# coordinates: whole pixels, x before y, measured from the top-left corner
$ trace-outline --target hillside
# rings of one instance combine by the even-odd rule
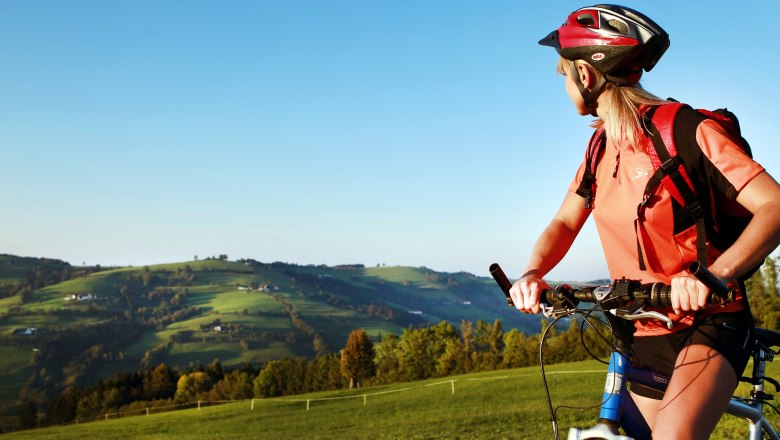
[[[3,438],[23,440],[97,439],[244,439],[248,437],[255,439],[363,439],[368,437],[376,439],[549,439],[553,437],[543,384],[538,366],[454,376],[351,390],[328,391],[280,398],[244,400],[215,406],[205,404],[199,409],[193,404],[189,409],[167,412],[138,410],[133,415],[118,417],[110,415],[95,422],[44,428],[3,434]],[[590,406],[586,409],[561,408],[557,414],[561,436],[565,436],[569,427],[588,427],[596,423],[604,383],[605,365],[592,361],[552,365],[547,368],[548,380],[554,405]],[[715,440],[746,438],[747,425],[744,420],[730,415],[724,415],[711,438]],[[777,378],[778,370],[774,364],[769,364],[767,374]],[[780,418],[774,413],[767,412],[770,422],[776,427]],[[749,396],[748,385],[742,384],[737,395]]]
[[[62,261],[0,255],[0,401],[14,400],[25,383],[33,389],[56,389],[64,385],[90,383],[123,371],[133,371],[162,362],[174,367],[207,364],[217,358],[227,367],[261,363],[288,356],[310,357],[342,348],[351,329],[363,328],[374,339],[390,333],[400,334],[406,327],[433,324],[446,320],[458,327],[462,320],[501,320],[505,327],[536,333],[540,319],[519,314],[506,307],[501,294],[491,279],[466,273],[441,273],[422,267],[304,266],[282,263],[263,263],[252,260],[228,261],[226,257],[153,266],[120,268],[74,267]]]

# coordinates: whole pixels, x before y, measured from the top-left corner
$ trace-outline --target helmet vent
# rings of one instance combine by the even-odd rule
[[[620,20],[616,19],[610,19],[607,23],[612,29],[620,33],[621,34],[626,35],[629,33],[629,29],[628,25],[624,22]]]
[[[591,27],[595,27],[596,24],[595,19],[591,14],[586,13],[578,16],[576,19],[578,23],[584,26]]]

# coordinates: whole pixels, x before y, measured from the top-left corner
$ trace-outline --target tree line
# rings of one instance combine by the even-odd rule
[[[20,269],[15,268],[25,268],[23,277],[18,281],[11,283],[0,283],[0,299],[19,295],[23,302],[28,302],[32,297],[35,290],[54,284],[85,276],[102,270],[101,265],[76,268],[65,262],[60,260],[45,258],[16,257],[11,255],[1,254],[0,261],[10,273]]]
[[[150,408],[171,406],[200,401],[216,401],[264,398],[447,376],[457,374],[533,365],[538,361],[539,335],[526,335],[515,330],[503,332],[501,320],[492,323],[463,321],[458,329],[446,320],[429,327],[407,329],[400,335],[390,334],[373,342],[363,329],[351,331],[344,348],[337,353],[322,354],[312,359],[293,357],[270,361],[261,367],[247,365],[227,372],[217,359],[207,366],[196,365],[187,369],[171,368],[163,363],[137,372],[119,374],[110,379],[83,386],[72,384],[65,387],[44,407],[38,408],[34,400],[26,400],[21,406],[17,428],[56,425],[100,419],[107,414],[126,413]],[[566,331],[555,331],[546,344],[546,359],[551,362],[583,359],[589,355],[580,346],[580,327],[574,319]],[[599,356],[606,356],[609,347],[589,330],[585,330],[585,340],[593,344],[592,351]],[[29,415],[40,413],[36,418]]]

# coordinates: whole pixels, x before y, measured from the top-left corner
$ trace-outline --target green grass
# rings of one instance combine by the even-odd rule
[[[255,342],[251,344],[251,349],[245,350],[237,343],[190,342],[182,344],[175,344],[172,349],[164,358],[166,364],[181,365],[186,365],[193,362],[207,363],[215,359],[219,359],[222,365],[228,368],[236,368],[247,362],[257,364],[267,359],[280,359],[286,357],[312,357],[314,354],[309,343],[291,344],[278,342]]]
[[[512,370],[489,372],[354,390],[345,390],[254,401],[254,410],[250,401],[171,412],[110,419],[64,427],[49,428],[8,434],[7,439],[74,439],[81,438],[161,440],[166,439],[241,439],[250,437],[256,439],[304,438],[311,439],[551,439],[552,431],[538,367],[530,367]],[[593,361],[548,366],[547,372],[551,394],[556,405],[593,405],[599,403],[603,386],[605,366]],[[570,426],[585,427],[595,424],[597,409],[582,410],[560,409],[558,416],[562,439]],[[745,422],[729,416],[722,419],[712,439],[745,438],[747,431]],[[778,427],[780,419],[772,415],[771,420]],[[777,373],[779,368],[772,368],[770,372]]]
[[[267,311],[281,308],[280,304],[264,292],[250,292],[246,290],[240,290],[234,286],[226,287],[204,286],[199,286],[190,289],[189,303],[194,306],[210,311],[218,311],[223,313],[236,312],[240,312],[246,309],[250,312],[261,311]]]
[[[418,288],[429,289],[444,289],[446,286],[446,279],[434,281],[426,277],[426,269],[398,266],[393,267],[368,267],[364,269],[364,276],[382,281],[394,283],[402,283],[406,282]]]
[[[0,399],[7,400],[16,398],[18,394],[19,390],[17,383],[23,383],[28,379],[32,373],[32,369],[30,366],[30,361],[32,354],[32,349],[26,348],[0,346]]]
[[[17,296],[11,296],[13,297],[8,297],[0,299],[0,313],[7,313],[10,307],[21,304],[21,299]]]
[[[80,316],[77,321],[73,316],[63,315],[48,315],[40,314],[38,315],[11,315],[4,317],[0,326],[0,334],[5,335],[10,335],[14,329],[21,328],[33,327],[41,329],[54,329],[70,327],[76,324],[81,325],[90,325],[100,323],[104,318],[97,314],[90,316]]]
[[[271,317],[219,312],[195,317],[168,325],[163,330],[146,332],[142,339],[127,349],[128,358],[137,361],[141,360],[145,352],[159,345],[166,345],[173,335],[180,333],[189,333],[192,341],[173,344],[171,349],[159,360],[171,365],[185,365],[197,361],[208,363],[217,357],[225,367],[239,366],[246,362],[259,363],[272,359],[278,359],[289,356],[298,356],[309,357],[314,355],[309,339],[305,338],[298,343],[271,342],[247,338],[250,349],[245,349],[237,342],[220,342],[213,339],[228,340],[228,335],[217,334],[209,325],[217,319],[223,324],[240,324],[248,328],[252,327],[260,333],[296,332],[288,317]],[[206,331],[201,327],[206,326]],[[208,341],[202,341],[206,337]],[[241,294],[247,295],[246,291]]]

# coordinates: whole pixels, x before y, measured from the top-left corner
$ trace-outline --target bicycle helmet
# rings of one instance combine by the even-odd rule
[[[614,5],[601,4],[580,9],[570,14],[565,23],[540,41],[539,44],[554,47],[563,58],[570,60],[585,60],[611,81],[621,85],[632,85],[638,82],[643,70],[649,72],[656,64],[670,44],[669,36],[663,29],[645,15],[626,7]]]
[[[645,15],[627,7],[603,4],[590,7],[581,8],[570,14],[565,22],[557,29],[538,42],[541,45],[554,47],[562,58],[569,60],[584,60],[602,74],[602,79],[593,91],[583,93],[584,89],[578,82],[582,94],[590,108],[606,80],[624,87],[636,84],[641,77],[643,70],[649,72],[655,65],[670,45],[669,36],[663,29]]]

